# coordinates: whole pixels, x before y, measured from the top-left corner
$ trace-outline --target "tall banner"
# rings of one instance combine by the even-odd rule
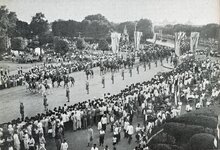
[[[185,32],[177,32],[179,33],[175,33],[175,52],[178,57],[181,55],[180,46],[181,42],[186,36]]]
[[[134,35],[135,49],[138,50],[139,50],[140,46],[140,41],[142,36],[142,32],[134,31]]]
[[[190,51],[193,52],[194,52],[198,45],[198,42],[200,34],[199,32],[191,32],[190,41]]]
[[[116,32],[112,32],[111,35],[111,45],[113,53],[118,53],[119,51],[119,44],[121,36],[121,34]]]

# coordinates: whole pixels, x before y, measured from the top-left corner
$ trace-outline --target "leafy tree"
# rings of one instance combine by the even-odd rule
[[[98,44],[98,49],[102,50],[104,53],[104,51],[108,51],[109,49],[108,43],[105,39],[101,39]]]
[[[152,26],[152,22],[150,20],[146,19],[140,19],[137,23],[137,31],[139,31],[143,33],[143,35],[141,39],[143,39],[140,41],[144,42],[142,41],[146,41],[146,38],[151,38],[153,37]]]
[[[25,41],[26,40],[21,37],[14,37],[16,38],[12,38],[11,43],[11,48],[17,50],[24,50],[27,45]]]
[[[36,15],[32,17],[32,20],[30,24],[30,27],[32,31],[34,36],[39,36],[46,33],[49,29],[48,24],[49,26],[47,19],[46,21],[45,17],[43,13],[36,13]]]
[[[85,42],[83,38],[78,38],[76,44],[77,49],[81,49],[80,50],[84,49],[86,45],[85,46]]]
[[[3,36],[0,36],[0,57],[2,53],[3,54],[7,49],[7,37]]]
[[[13,34],[15,29],[17,18],[17,17],[15,12],[11,12],[5,7],[7,6],[1,6],[0,9],[0,34],[6,36],[12,37]]]
[[[29,24],[26,22],[22,22],[24,21],[17,20],[16,25],[16,30],[15,28],[16,32],[15,30],[16,33],[15,33],[17,37],[30,38],[31,38],[31,30]]]
[[[64,40],[59,38],[55,38],[54,41],[54,48],[56,52],[61,54],[62,55],[66,54],[69,50],[68,42]]]
[[[115,25],[115,28],[117,32],[122,33],[123,33],[124,29],[125,25],[126,26],[129,37],[129,38],[132,42],[134,39],[134,34],[135,26],[135,22],[127,21],[129,22],[124,22],[117,25]]]

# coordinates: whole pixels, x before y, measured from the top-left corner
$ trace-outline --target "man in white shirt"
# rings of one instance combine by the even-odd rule
[[[95,143],[91,149],[92,150],[98,150],[98,147],[97,149],[96,145]]]
[[[101,119],[102,127],[102,128],[105,132],[107,123],[107,119],[106,115],[103,115]]]
[[[128,143],[131,144],[132,136],[134,132],[134,129],[131,123],[130,122],[127,128],[128,138]]]

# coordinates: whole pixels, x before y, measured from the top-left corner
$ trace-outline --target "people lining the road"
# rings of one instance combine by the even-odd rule
[[[190,58],[183,62],[176,68],[169,72],[157,74],[156,76],[149,81],[133,84],[127,87],[119,93],[111,96],[110,93],[105,94],[104,98],[96,98],[80,102],[73,105],[66,105],[54,108],[53,110],[49,110],[44,113],[31,117],[23,116],[4,125],[0,130],[0,148],[12,146],[17,149],[29,149],[34,146],[35,149],[45,148],[46,142],[44,137],[50,138],[54,138],[58,150],[60,150],[65,139],[65,130],[72,130],[74,131],[86,129],[88,130],[88,147],[94,142],[94,139],[92,126],[97,125],[99,132],[99,143],[104,149],[105,139],[105,135],[108,132],[112,132],[113,138],[113,145],[116,149],[120,141],[126,138],[129,144],[136,139],[136,143],[139,149],[143,149],[147,147],[149,137],[153,134],[154,128],[161,125],[168,120],[180,115],[182,105],[186,104],[186,111],[192,111],[192,110],[210,106],[220,99],[220,88],[219,84],[220,70],[220,65],[209,60],[203,61]],[[137,125],[137,127],[133,121],[135,116],[142,118],[143,122]],[[98,149],[95,143],[92,149]],[[21,114],[24,114],[22,110],[21,108]],[[122,136],[122,132],[124,132],[124,136]]]

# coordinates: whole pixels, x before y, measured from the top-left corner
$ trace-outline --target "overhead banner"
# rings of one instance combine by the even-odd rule
[[[119,44],[121,36],[121,34],[116,32],[112,32],[111,35],[111,45],[113,53],[118,53],[119,51]]]
[[[190,41],[190,51],[193,52],[194,52],[198,45],[198,42],[200,34],[199,32],[191,32]]]
[[[135,49],[138,50],[139,50],[140,46],[140,39],[141,41],[142,32],[134,31],[134,35]]]
[[[181,55],[180,46],[182,40],[185,39],[186,36],[185,32],[177,32],[179,33],[175,33],[175,52],[178,57]]]

